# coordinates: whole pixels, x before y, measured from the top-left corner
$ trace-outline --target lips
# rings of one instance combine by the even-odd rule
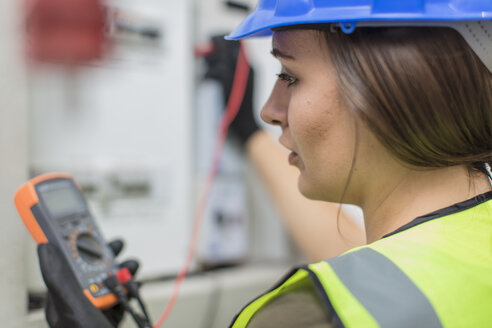
[[[288,157],[288,161],[290,165],[294,165],[297,161],[298,157],[298,154],[294,152],[291,152]]]
[[[285,135],[282,135],[279,139],[279,143],[286,148],[291,151],[291,152],[288,157],[288,161],[290,165],[294,165],[297,161],[299,157],[297,153],[294,150],[293,152],[293,147],[289,146],[289,144],[286,139]]]

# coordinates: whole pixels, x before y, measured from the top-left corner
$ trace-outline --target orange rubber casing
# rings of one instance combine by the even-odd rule
[[[31,210],[33,206],[39,203],[39,198],[35,189],[35,185],[48,180],[60,178],[67,179],[72,179],[72,175],[65,173],[50,173],[41,175],[30,180],[20,187],[15,194],[14,201],[21,218],[30,234],[38,245],[49,242],[45,234],[38,223]],[[94,306],[100,309],[106,309],[116,304],[118,301],[114,294],[109,294],[97,298],[93,297],[88,289],[84,289],[83,291],[86,296]]]

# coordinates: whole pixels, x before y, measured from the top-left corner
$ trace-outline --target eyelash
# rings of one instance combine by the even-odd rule
[[[283,81],[286,82],[288,86],[292,86],[294,84],[298,81],[297,78],[296,78],[285,73],[281,73],[277,74],[278,78]]]

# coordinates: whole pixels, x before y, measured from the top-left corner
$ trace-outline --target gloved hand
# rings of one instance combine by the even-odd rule
[[[70,270],[69,265],[57,247],[49,243],[38,245],[38,253],[40,266],[43,278],[48,289],[47,305],[45,311],[46,319],[51,328],[112,328],[116,327],[122,319],[125,311],[120,303],[107,310],[101,311],[93,306],[83,293],[76,280],[71,274],[67,274]],[[138,269],[138,262],[131,260],[122,263],[120,266],[128,268],[133,275]],[[107,244],[114,252],[115,256],[119,254],[123,246],[122,242],[118,240]]]
[[[215,46],[215,51],[204,57],[208,67],[205,77],[218,80],[222,86],[224,98],[224,103],[227,104],[232,88],[237,60],[239,52],[239,42],[235,41],[229,41],[225,40],[223,35],[211,38]],[[250,66],[250,71],[244,97],[239,111],[236,117],[229,127],[244,146],[250,136],[254,134],[259,128],[254,117],[253,108],[253,91],[254,71]]]

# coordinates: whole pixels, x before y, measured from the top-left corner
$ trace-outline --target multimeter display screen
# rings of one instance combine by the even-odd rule
[[[80,212],[85,210],[85,205],[81,198],[78,194],[74,188],[64,187],[65,188],[60,188],[42,191],[42,197],[44,201],[46,206],[53,216],[57,216],[63,214],[67,214]]]

